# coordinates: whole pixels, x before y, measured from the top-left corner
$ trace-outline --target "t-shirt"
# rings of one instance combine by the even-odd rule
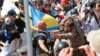
[[[36,37],[36,45],[37,43],[36,48],[36,54],[40,54],[45,52],[40,48],[40,47],[38,43],[39,40],[44,40],[44,44],[47,48],[47,38],[46,34],[42,33],[43,34],[38,35],[38,37]]]
[[[17,30],[19,33],[23,33],[24,32],[25,24],[25,20],[24,22],[25,18],[24,20],[24,15],[20,13],[19,17],[20,18],[16,19],[15,23],[18,28],[17,29]]]

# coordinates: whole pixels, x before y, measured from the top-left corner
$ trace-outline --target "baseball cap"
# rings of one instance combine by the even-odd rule
[[[68,4],[69,2],[69,0],[61,0],[61,3],[64,4]]]
[[[16,16],[18,14],[14,11],[16,10],[9,10],[7,14],[9,16]]]

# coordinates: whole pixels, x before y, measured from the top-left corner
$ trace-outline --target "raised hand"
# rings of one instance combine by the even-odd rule
[[[83,45],[85,46],[80,46],[79,48],[80,50],[84,50],[87,56],[96,56],[96,55],[95,51],[91,50],[91,48],[87,45]]]

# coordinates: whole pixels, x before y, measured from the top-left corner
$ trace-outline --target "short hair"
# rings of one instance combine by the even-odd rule
[[[45,24],[47,24],[42,20],[40,21],[38,21],[37,26],[37,28],[41,29],[42,25]]]

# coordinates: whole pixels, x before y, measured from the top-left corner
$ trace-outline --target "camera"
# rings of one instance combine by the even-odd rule
[[[74,49],[73,54],[73,56],[86,56],[85,51],[84,50]]]

